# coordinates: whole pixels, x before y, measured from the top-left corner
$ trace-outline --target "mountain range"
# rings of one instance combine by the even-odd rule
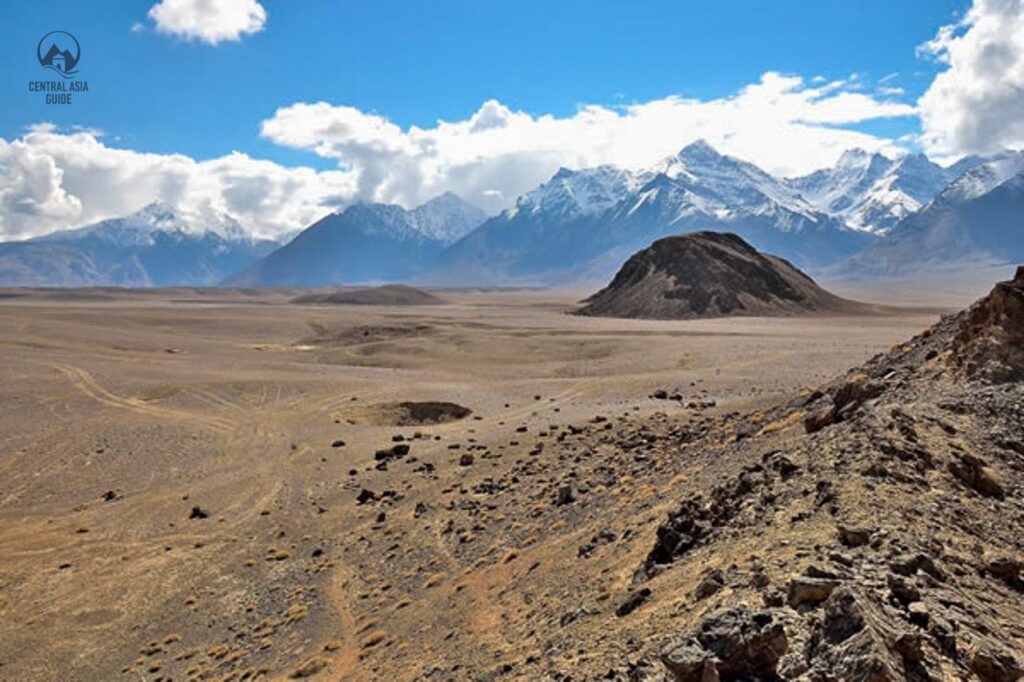
[[[466,235],[484,221],[486,214],[453,194],[447,192],[410,211],[393,204],[355,204],[323,218],[302,232],[281,248],[226,280],[225,284],[235,286],[326,286],[336,284],[405,281],[414,278],[432,263],[446,246]]]
[[[787,182],[774,177],[754,165],[719,153],[703,141],[686,146],[680,153],[646,170],[635,172],[608,167],[585,170],[560,169],[549,182],[520,198],[516,206],[489,220],[443,252],[423,280],[436,283],[545,284],[607,279],[628,256],[659,238],[680,233],[706,230],[735,232],[758,248],[810,267],[836,263],[872,242],[873,236],[848,228],[839,220],[816,209]]]
[[[1024,151],[1001,155],[992,161],[968,170],[924,207],[901,221],[882,239],[829,271],[829,275],[853,278],[902,276],[919,271],[963,268],[983,264],[1021,262],[1024,258]]]
[[[204,217],[177,210],[158,201],[128,216],[104,221],[86,227],[58,232],[26,241],[0,243],[0,286],[115,286],[138,287],[191,285],[215,286],[226,276],[250,264],[281,245],[276,241],[253,238],[231,217],[224,215]]]
[[[850,227],[876,233],[884,233],[900,221],[926,204],[968,168],[983,161],[977,157],[971,157],[955,167],[944,168],[932,162],[922,154],[913,154],[894,160],[877,153],[870,154],[862,150],[845,151],[834,167],[817,171],[809,175],[790,180],[789,184],[818,209],[845,222]]]
[[[1022,212],[1013,178],[1024,169],[1024,152],[1007,152],[989,157],[967,157],[950,166],[939,166],[920,154],[894,159],[860,150],[846,151],[835,166],[797,178],[780,178],[698,141],[647,169],[633,170],[607,166],[576,170],[563,168],[500,214],[491,217],[450,192],[412,209],[381,203],[356,203],[326,216],[305,229],[274,242],[251,238],[230,216],[200,218],[156,203],[133,215],[22,242],[0,244],[0,285],[59,286],[111,285],[130,286],[206,285],[257,286],[320,286],[396,282],[449,285],[540,285],[606,281],[632,254],[667,236],[700,231],[733,232],[755,247],[813,273],[842,277],[889,276],[924,269],[1010,258],[1021,251]]]

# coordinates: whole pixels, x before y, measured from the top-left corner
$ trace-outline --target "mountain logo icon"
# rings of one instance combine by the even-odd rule
[[[43,36],[37,47],[37,57],[41,66],[55,71],[65,78],[69,78],[78,72],[76,68],[80,60],[81,49],[77,39],[69,33],[62,31],[53,31]]]

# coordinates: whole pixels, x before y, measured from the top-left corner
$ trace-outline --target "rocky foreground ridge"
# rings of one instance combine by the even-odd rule
[[[655,543],[634,577],[638,586],[648,585],[680,565],[714,553],[727,553],[750,566],[711,570],[702,575],[694,593],[694,610],[730,584],[732,592],[657,652],[649,652],[634,669],[634,678],[694,681],[763,679],[852,680],[977,680],[1007,682],[1021,678],[1024,646],[1024,485],[1024,266],[1012,281],[999,283],[987,297],[827,385],[765,415],[761,426],[741,419],[733,431],[735,441],[720,452],[721,482],[706,494],[692,493],[657,530]],[[744,556],[735,551],[738,538],[753,530],[776,539],[777,555]],[[805,432],[777,445],[755,436],[755,429],[785,431],[789,424]],[[769,578],[770,566],[781,562],[789,571],[784,582]],[[805,534],[815,543],[795,553],[788,549]]]

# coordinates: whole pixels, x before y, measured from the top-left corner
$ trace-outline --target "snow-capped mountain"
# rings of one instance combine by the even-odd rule
[[[227,278],[225,284],[239,286],[311,286],[402,281],[409,280],[423,271],[448,244],[464,236],[487,217],[482,211],[453,194],[446,193],[410,211],[394,204],[358,203],[324,217],[304,230],[279,249],[247,268]]]
[[[202,214],[176,209],[161,201],[156,201],[127,216],[105,220],[98,223],[78,228],[63,230],[34,238],[36,242],[65,241],[93,238],[120,246],[151,244],[160,234],[177,235],[184,239],[192,239],[209,233],[228,241],[254,241],[253,237],[229,214]]]
[[[597,214],[612,207],[621,201],[641,183],[640,177],[627,170],[605,165],[582,171],[560,168],[550,180],[519,198],[514,209],[509,214],[514,215],[518,213],[558,215],[568,219]]]
[[[633,173],[605,166],[580,171],[560,170],[552,179],[520,199],[515,207],[489,220],[443,252],[424,280],[451,283],[553,283],[606,278],[631,254],[663,236],[702,230],[732,231],[739,234],[759,248],[812,268],[839,261],[872,240],[872,236],[846,229],[841,222],[816,210],[792,187],[751,164],[719,153],[702,140],[647,170]]]
[[[480,208],[467,202],[452,192],[445,192],[408,212],[410,225],[426,236],[446,244],[456,241],[470,232],[487,219],[488,215]]]
[[[907,217],[873,245],[834,268],[831,274],[847,278],[902,277],[919,271],[957,269],[982,264],[1024,262],[1024,156],[1020,152],[1000,155],[992,161],[969,170],[921,210]],[[1009,175],[1016,168],[1016,174]]]
[[[880,234],[890,229],[897,223],[926,204],[947,186],[961,172],[980,160],[964,160],[961,164],[947,169],[932,162],[921,154],[911,154],[895,161],[877,153],[871,154],[862,150],[850,150],[842,155],[835,167],[816,171],[809,175],[789,180],[788,185],[798,192],[819,210],[843,221],[850,227]]]
[[[666,160],[645,175],[651,179],[661,174],[692,191],[695,197],[703,197],[703,203],[728,210],[742,210],[754,213],[775,211],[776,205],[809,218],[817,211],[802,196],[784,181],[769,174],[753,164],[720,153],[704,140],[699,140],[683,148],[679,154]]]
[[[0,244],[0,284],[7,286],[145,286],[214,285],[231,272],[247,266],[276,247],[278,242],[253,238],[229,215],[203,216],[178,210],[162,203],[153,203],[128,216],[107,220],[88,226],[53,233],[25,241]]]
[[[997,187],[1010,178],[1024,170],[1024,151],[1007,151],[983,160],[975,158],[979,164],[967,170],[952,183],[942,194],[947,201],[963,201],[983,195]]]

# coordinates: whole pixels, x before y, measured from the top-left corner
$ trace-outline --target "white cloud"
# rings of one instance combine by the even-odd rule
[[[1024,13],[1024,0],[976,0],[959,23],[941,27],[935,38],[918,48],[921,54],[932,56],[949,67],[938,75],[918,102],[923,128],[922,143],[929,152],[942,156],[956,156],[972,153],[988,153],[1004,148],[1024,148]]]
[[[881,117],[912,115],[913,107],[851,91],[848,81],[832,81],[809,87],[800,77],[769,73],[731,97],[703,101],[674,97],[623,106],[583,106],[573,116],[533,115],[489,99],[466,119],[404,129],[379,115],[325,103],[300,103],[280,109],[262,124],[261,135],[282,145],[308,150],[338,163],[338,170],[320,171],[305,167],[286,167],[237,152],[202,162],[181,154],[154,154],[113,147],[99,131],[83,129],[58,130],[51,125],[36,125],[20,138],[0,143],[0,239],[22,238],[129,213],[156,199],[190,210],[229,212],[255,233],[268,235],[303,227],[332,209],[356,200],[388,201],[411,207],[449,189],[492,212],[510,205],[517,197],[547,179],[561,166],[579,168],[608,163],[634,168],[652,165],[700,137],[723,150],[777,173],[793,174],[832,164],[844,150],[855,147],[897,153],[900,149],[893,141],[838,126]]]
[[[308,167],[289,168],[237,152],[202,162],[179,154],[155,154],[115,148],[106,145],[97,131],[83,130],[63,133],[46,124],[32,127],[23,137],[9,142],[0,138],[0,239],[20,239],[129,213],[157,199],[199,213],[210,211],[230,213],[255,234],[270,235],[304,227],[355,194],[354,175],[341,171],[320,172]]]
[[[403,129],[379,115],[323,102],[294,104],[280,109],[262,124],[261,135],[279,144],[310,150],[323,157],[333,159],[358,177],[358,197],[413,205],[449,189],[493,211],[549,177],[559,166],[584,167],[607,163],[637,168],[652,164],[701,137],[720,149],[758,164],[772,172],[787,175],[801,173],[833,163],[844,150],[853,147],[892,152],[900,151],[891,140],[837,127],[878,118],[914,115],[914,107],[850,91],[860,85],[841,80],[809,87],[800,77],[769,72],[734,96],[706,101],[674,97],[617,107],[590,105],[565,118],[515,111],[496,100],[489,100],[464,121],[438,121],[433,127]]]
[[[239,41],[243,35],[262,31],[268,16],[265,9],[257,0],[162,0],[150,8],[148,15],[155,23],[158,31],[215,45],[223,41]]]

